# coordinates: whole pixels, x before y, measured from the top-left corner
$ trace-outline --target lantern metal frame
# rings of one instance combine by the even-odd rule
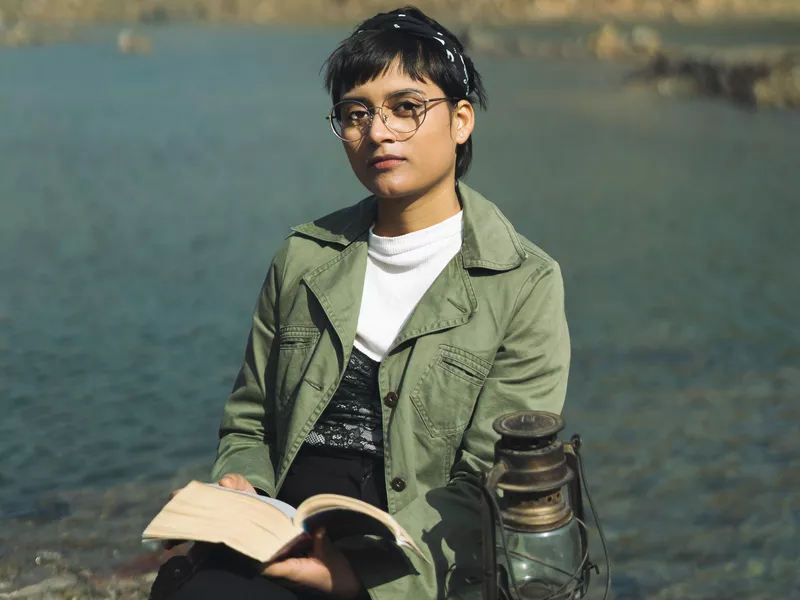
[[[523,559],[552,568],[569,577],[565,583],[538,600],[579,600],[585,597],[589,587],[591,570],[599,574],[599,567],[589,559],[588,536],[583,499],[584,492],[603,548],[606,576],[604,600],[609,596],[611,581],[611,572],[605,536],[587,484],[581,453],[582,441],[579,435],[573,435],[569,443],[562,444],[556,435],[565,425],[560,416],[540,411],[524,411],[502,416],[495,421],[493,429],[502,435],[495,448],[495,464],[487,474],[481,487],[482,497],[482,526],[483,600],[499,600],[499,594],[506,591],[499,584],[496,531],[500,532],[505,561],[510,565],[512,551],[509,550],[503,516],[510,512],[501,510],[495,491],[498,487],[531,494],[535,498],[557,490],[558,498],[548,497],[546,503],[531,502],[523,503],[517,514],[511,514],[512,528],[514,519],[527,531],[536,531],[542,522],[540,531],[553,530],[568,524],[572,518],[578,523],[582,558],[574,573],[565,572],[532,556],[520,555]],[[509,593],[518,600],[523,600],[513,569],[508,568]],[[524,446],[526,451],[514,452],[515,438],[528,442],[538,440],[543,442],[538,446]],[[568,504],[565,509],[561,492],[565,487],[568,491]],[[525,430],[526,419],[535,424],[529,432]],[[505,427],[512,422],[516,427]],[[531,455],[535,456],[536,462],[530,460]]]

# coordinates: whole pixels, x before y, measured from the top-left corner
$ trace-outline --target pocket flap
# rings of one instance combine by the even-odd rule
[[[313,346],[320,337],[320,332],[315,326],[301,326],[293,325],[291,326],[285,326],[280,328],[278,334],[279,346],[281,350],[288,349],[298,349]]]
[[[491,367],[491,364],[461,349],[452,346],[440,345],[439,362],[440,365],[455,375],[460,377],[471,383],[481,386],[487,377]]]

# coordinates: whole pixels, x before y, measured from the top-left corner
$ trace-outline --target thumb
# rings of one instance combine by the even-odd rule
[[[313,537],[313,555],[319,557],[324,555],[326,548],[326,531],[324,527],[321,527],[314,532]]]
[[[225,488],[236,489],[236,483],[235,478],[229,475],[225,475],[219,480],[218,485]]]

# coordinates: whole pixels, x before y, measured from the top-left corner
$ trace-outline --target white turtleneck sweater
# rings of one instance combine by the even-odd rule
[[[381,361],[415,306],[447,264],[458,252],[462,244],[462,211],[444,221],[425,229],[394,237],[380,237],[370,229],[368,243],[368,258],[363,292],[354,346],[374,360]]]

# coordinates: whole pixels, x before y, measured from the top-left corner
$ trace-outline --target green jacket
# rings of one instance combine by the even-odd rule
[[[383,405],[385,476],[389,511],[429,556],[431,565],[371,540],[349,550],[352,565],[375,600],[442,598],[457,594],[480,580],[480,535],[478,478],[493,462],[493,419],[506,413],[530,408],[560,412],[564,403],[570,356],[569,336],[564,311],[562,275],[556,262],[517,232],[497,207],[461,183],[464,241],[460,252],[452,259],[418,303],[379,367],[379,387]],[[300,447],[339,384],[353,346],[366,267],[368,230],[375,220],[375,198],[371,197],[310,223],[295,227],[273,260],[257,304],[243,366],[223,412],[217,458],[212,475],[214,481],[226,473],[241,473],[257,488],[274,497]]]

